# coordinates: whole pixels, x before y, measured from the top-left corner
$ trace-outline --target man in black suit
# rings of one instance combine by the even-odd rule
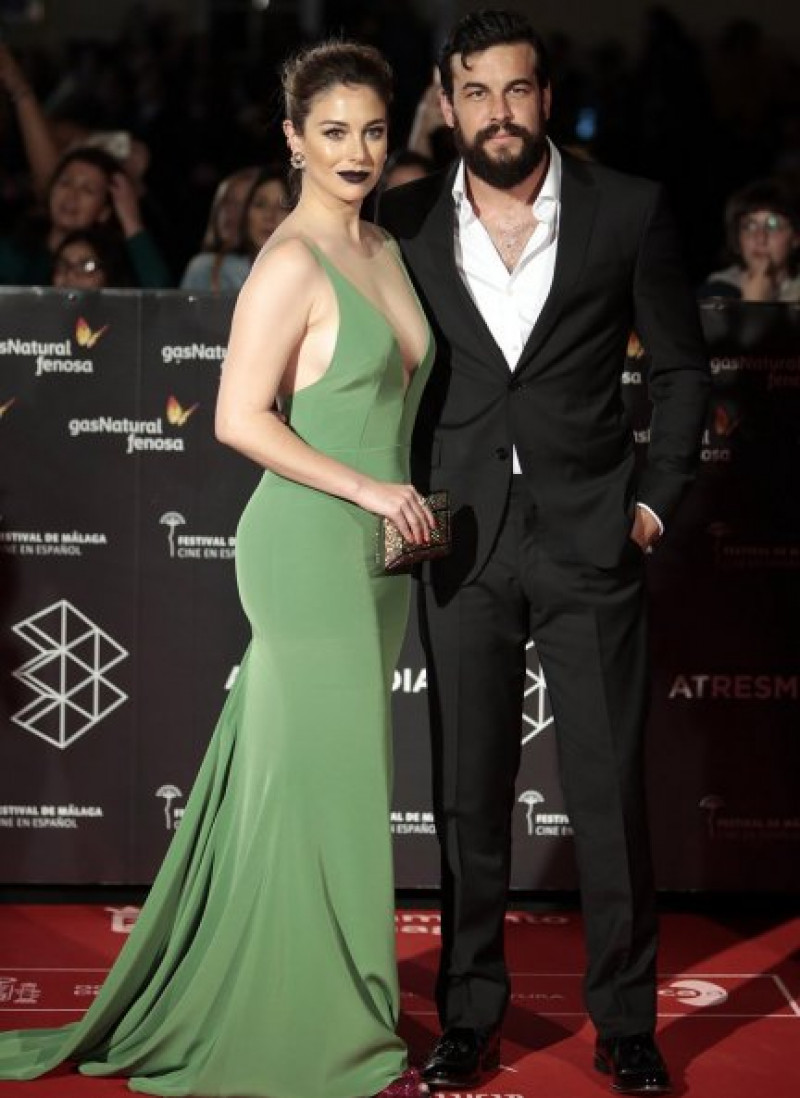
[[[562,784],[574,832],[588,955],[584,999],[598,1034],[594,1061],[618,1093],[666,1093],[672,1084],[654,1039],[657,925],[642,772],[642,747],[648,688],[644,586],[645,555],[657,540],[693,475],[705,411],[709,372],[695,302],[678,257],[674,232],[658,185],[560,154],[544,133],[552,99],[544,46],[525,19],[509,12],[478,12],[459,22],[440,55],[443,111],[462,159],[449,171],[386,193],[381,219],[398,240],[433,325],[439,351],[414,434],[413,480],[422,490],[450,489],[454,514],[454,551],[423,575],[421,621],[428,663],[434,762],[434,808],[442,854],[442,956],[436,996],[444,1032],[422,1074],[433,1087],[470,1087],[499,1062],[499,1030],[510,992],[503,942],[515,776],[519,766],[526,641],[533,637],[548,686],[555,720]],[[651,357],[649,385],[654,408],[647,466],[636,475],[632,433],[620,388],[628,338],[634,328]]]

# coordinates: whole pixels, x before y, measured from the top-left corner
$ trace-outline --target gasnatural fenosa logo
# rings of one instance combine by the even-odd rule
[[[83,357],[81,353],[92,350],[109,328],[109,324],[94,328],[84,317],[79,317],[76,322],[73,337],[46,341],[36,339],[8,338],[0,341],[0,356],[12,356],[30,359],[36,378],[51,375],[89,375],[94,373],[94,364],[91,358]]]
[[[185,408],[173,394],[167,397],[164,416],[151,419],[136,419],[125,417],[102,416],[84,419],[75,418],[68,421],[68,432],[73,439],[85,435],[117,435],[125,438],[127,455],[148,452],[185,452],[185,441],[178,435],[164,435],[165,420],[168,426],[182,429],[199,406],[197,402]]]

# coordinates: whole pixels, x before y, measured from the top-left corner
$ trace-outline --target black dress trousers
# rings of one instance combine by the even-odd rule
[[[436,998],[443,1026],[494,1027],[501,1023],[511,993],[504,957],[503,929],[510,870],[511,822],[520,757],[526,642],[534,639],[552,704],[562,785],[574,834],[588,958],[585,986],[586,1006],[600,1036],[611,1037],[654,1030],[655,1019],[656,912],[643,784],[642,749],[649,680],[644,593],[644,555],[632,540],[614,569],[561,563],[548,554],[535,507],[520,476],[514,476],[504,519],[489,559],[475,580],[443,596],[429,583],[420,584],[420,619],[428,663],[434,769],[434,809],[442,853],[442,951]]]

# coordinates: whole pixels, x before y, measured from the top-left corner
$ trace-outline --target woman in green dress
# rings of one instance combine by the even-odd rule
[[[426,1093],[397,1033],[398,993],[393,927],[394,896],[389,825],[391,770],[390,685],[407,618],[408,580],[375,574],[375,536],[382,515],[412,541],[426,541],[434,520],[408,479],[408,445],[419,399],[432,359],[432,336],[392,240],[358,218],[361,204],[381,174],[386,152],[390,73],[379,53],[361,45],[334,43],[311,48],[287,65],[284,75],[287,104],[286,138],[300,182],[297,205],[258,257],[237,302],[217,406],[217,437],[266,468],[242,516],[237,534],[237,578],[253,637],[195,783],[184,817],[133,932],[90,1011],[74,1027],[7,1034],[0,1039],[0,1078],[34,1078],[68,1059],[85,1075],[128,1075],[130,1089],[149,1094],[269,1098],[415,1098]]]

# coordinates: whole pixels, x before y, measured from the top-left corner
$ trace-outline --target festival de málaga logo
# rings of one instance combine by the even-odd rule
[[[183,405],[175,395],[170,394],[166,401],[164,416],[150,419],[136,419],[125,417],[104,416],[82,419],[74,418],[68,421],[68,432],[73,439],[85,435],[105,435],[120,436],[124,439],[126,455],[150,452],[163,452],[184,453],[186,448],[184,439],[178,434],[164,435],[164,424],[181,430],[199,407],[198,403]]]
[[[0,404],[0,422],[16,402],[16,397],[11,397]]]
[[[705,826],[706,836],[709,841],[730,841],[741,844],[796,843],[800,842],[800,814],[791,808],[787,811],[771,803],[762,804],[760,811],[756,814],[750,811],[740,812],[733,806],[729,809],[724,798],[714,793],[704,794],[697,804],[698,809],[705,813]]]
[[[568,816],[563,813],[535,811],[539,805],[543,805],[546,799],[540,791],[533,789],[522,791],[518,798],[518,803],[524,806],[526,811],[527,834],[532,837],[559,838],[571,837],[574,833]]]
[[[163,810],[166,830],[171,831],[176,829],[184,811],[183,807],[173,805],[174,801],[184,796],[180,788],[173,784],[168,783],[159,787],[154,795],[164,801]]]
[[[94,363],[90,357],[83,357],[85,353],[92,350],[109,329],[108,324],[93,328],[86,318],[78,316],[72,338],[50,340],[26,339],[11,337],[0,340],[0,356],[5,355],[31,359],[36,378],[52,375],[90,375],[94,373]]]
[[[187,521],[184,515],[177,511],[171,510],[162,514],[158,523],[167,528],[167,540],[170,558],[197,560],[231,560],[235,554],[235,535],[212,533],[177,533],[179,528],[186,526]]]

